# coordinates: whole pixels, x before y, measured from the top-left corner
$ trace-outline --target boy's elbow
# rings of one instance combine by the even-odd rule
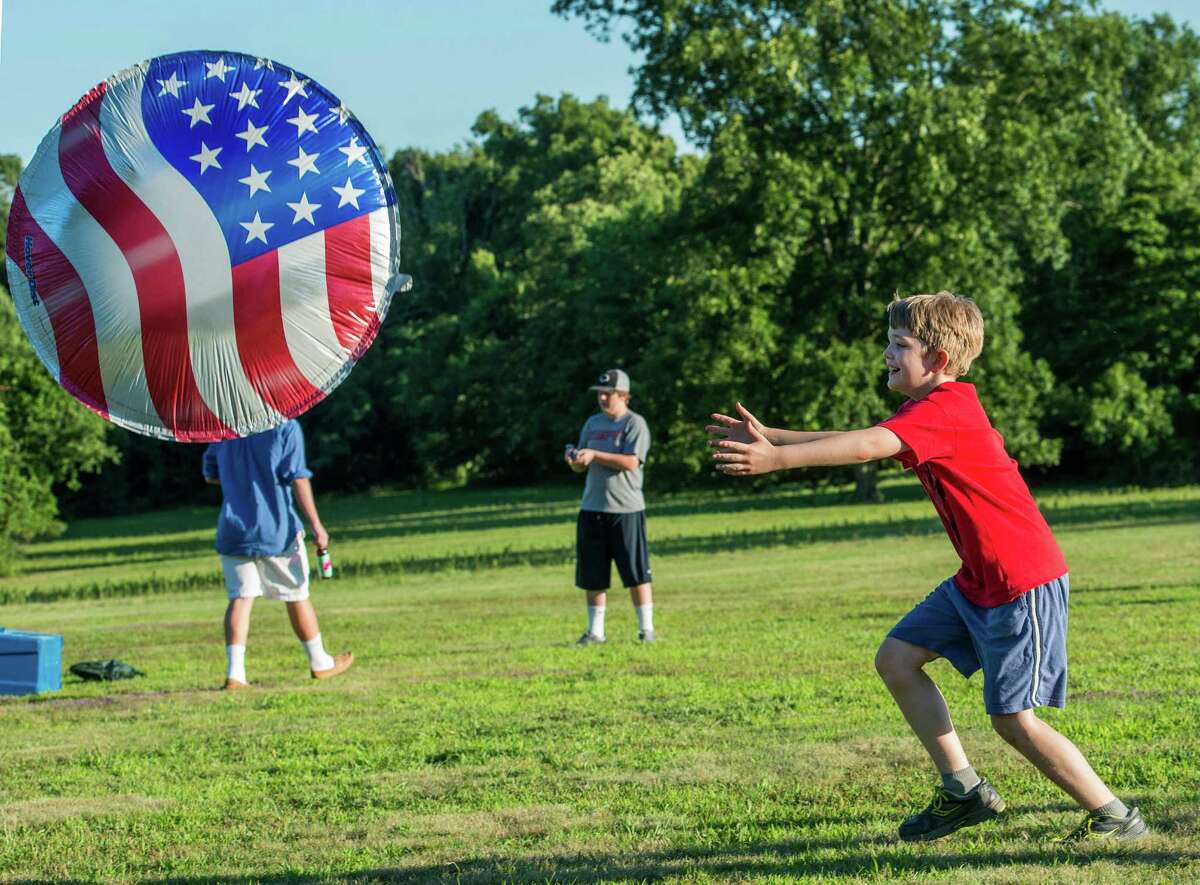
[[[860,464],[889,458],[896,454],[900,448],[898,439],[889,432],[880,433],[873,430],[856,441],[855,451],[856,463]]]
[[[863,464],[880,459],[882,456],[876,452],[874,448],[868,445],[860,445],[852,454],[853,461],[852,463],[856,465]]]
[[[869,436],[857,437],[850,437],[848,434],[840,446],[843,464],[856,465],[869,462],[878,458],[877,447],[874,441]]]

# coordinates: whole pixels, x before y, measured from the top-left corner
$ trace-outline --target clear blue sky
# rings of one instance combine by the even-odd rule
[[[553,95],[569,91],[587,100],[603,94],[619,107],[627,105],[633,82],[627,70],[638,60],[620,40],[605,45],[590,37],[580,21],[552,16],[549,0],[209,0],[181,3],[168,0],[0,0],[4,7],[0,40],[0,152],[16,152],[27,162],[51,124],[87,90],[111,74],[152,56],[188,49],[227,49],[274,58],[317,79],[344,100],[386,151],[410,145],[441,151],[470,138],[470,126],[480,112],[492,107],[508,118],[540,92]],[[1164,11],[1200,30],[1200,0],[1107,0],[1103,7],[1139,16]],[[663,128],[678,139],[679,128],[670,122]]]

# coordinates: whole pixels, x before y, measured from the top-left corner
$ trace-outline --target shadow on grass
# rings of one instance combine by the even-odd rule
[[[651,549],[655,557],[737,552],[747,550],[798,547],[809,544],[937,535],[944,531],[933,513],[924,517],[905,517],[737,531],[655,538],[651,529]],[[508,548],[432,556],[340,561],[339,570],[344,577],[372,577],[464,571],[469,572],[520,567],[567,567],[575,561],[573,545],[515,550]],[[212,571],[169,576],[149,575],[136,578],[25,589],[0,590],[0,604],[147,595],[212,587],[219,582],[215,556]],[[1050,512],[1054,527],[1083,530],[1103,528],[1106,524],[1131,522],[1142,528],[1187,523],[1200,519],[1200,501],[1174,501],[1158,503],[1086,504],[1056,508]],[[1086,585],[1076,589],[1087,593]],[[1149,589],[1150,585],[1130,589]]]
[[[1160,879],[1173,865],[1200,860],[1200,854],[1151,848],[1116,851],[1068,851],[1048,846],[1044,849],[1000,850],[968,850],[952,854],[923,846],[880,843],[870,848],[871,840],[813,840],[795,839],[776,842],[735,843],[714,848],[692,848],[640,853],[635,856],[589,855],[541,856],[513,858],[472,857],[458,861],[405,868],[374,868],[334,873],[331,877],[342,882],[452,882],[457,883],[650,881],[682,875],[706,875],[720,881],[750,877],[828,877],[896,875],[906,878],[920,874],[943,873],[968,874],[986,869],[1000,870],[1026,865],[1085,870],[1098,862],[1125,868],[1131,876],[1138,867]],[[291,883],[324,879],[300,872],[270,876],[183,877],[154,880],[169,883]],[[839,852],[833,857],[810,857],[806,854]]]
[[[145,540],[128,543],[107,543],[95,553],[85,550],[66,553],[59,551],[36,551],[22,554],[21,559],[27,562],[39,563],[45,560],[62,560],[59,564],[29,566],[22,563],[21,574],[34,574],[66,570],[75,570],[98,567],[112,567],[139,560],[144,561],[147,565],[181,559],[190,559],[210,553],[215,555],[214,537],[197,540],[180,541],[175,539]]]
[[[941,531],[940,524],[933,518],[909,518],[870,522],[682,536],[650,541],[654,555],[666,557],[699,553],[718,553],[754,549],[797,546],[810,543],[931,534]],[[575,547],[567,545],[516,550],[510,548],[462,553],[450,553],[427,557],[405,557],[365,560],[344,559],[338,562],[339,575],[350,579],[408,574],[431,574],[454,571],[472,572],[520,567],[568,566],[574,563]],[[220,579],[214,567],[214,572],[166,576],[150,575],[143,577],[58,587],[39,587],[26,590],[0,590],[0,604],[23,602],[46,602],[70,598],[82,599],[148,595],[210,587]]]
[[[461,496],[458,501],[429,497],[368,499],[376,512],[364,514],[362,508],[347,509],[342,500],[325,511],[326,521],[334,528],[337,541],[369,540],[386,537],[397,538],[451,532],[466,532],[570,525],[574,520],[579,497],[574,493],[555,497],[539,496],[527,502],[516,500],[506,509],[503,501],[481,507],[479,493],[438,493],[449,496]],[[23,574],[114,565],[113,559],[147,557],[163,561],[192,557],[213,551],[213,538],[181,540],[173,538],[156,538],[126,542],[99,535],[94,527],[83,537],[95,537],[102,545],[77,551],[50,550],[22,552],[23,561],[70,560],[68,565],[23,567]],[[831,490],[788,494],[740,495],[694,493],[673,495],[650,509],[651,518],[707,514],[782,511],[816,508],[854,503],[852,493]],[[199,518],[174,519],[176,533],[215,529],[217,508]],[[914,501],[924,496],[919,486],[910,484],[888,489],[887,502]],[[427,515],[414,501],[424,502],[433,515]],[[404,504],[393,509],[387,505],[403,500]]]
[[[476,513],[440,513],[422,519],[418,513],[382,515],[366,524],[349,524],[338,529],[337,538],[348,540],[368,540],[383,537],[404,537],[445,532],[464,532],[571,525],[575,518],[578,498],[573,496],[567,500],[539,502],[540,512],[498,512],[492,509]],[[728,495],[674,495],[661,502],[652,501],[647,513],[651,520],[695,515],[736,514],[803,510],[854,504],[853,496],[848,492],[827,491],[798,494]],[[888,502],[915,501],[924,497],[920,487],[913,485],[888,489]]]
[[[525,528],[569,524],[574,518],[575,498],[565,501],[540,501],[541,508],[559,504],[560,511],[544,510],[539,513],[498,513],[492,510],[476,513],[443,513],[415,522],[416,513],[407,512],[399,516],[380,514],[380,520],[360,527],[348,526],[338,532],[339,537],[349,539],[372,539],[382,537],[401,537],[450,531],[479,531],[510,528]],[[795,494],[693,494],[672,496],[661,502],[652,501],[646,512],[650,520],[698,515],[730,515],[815,509],[826,507],[855,505],[854,495],[845,491],[828,490]],[[1192,519],[1200,522],[1200,500],[1087,504],[1065,504],[1045,507],[1044,512],[1052,527],[1085,526],[1090,523],[1135,522],[1140,526],[1168,524]],[[917,484],[908,484],[887,488],[887,503],[925,501],[925,493]],[[889,521],[878,522],[865,519],[859,521],[847,520],[840,524],[850,529],[859,526],[888,525]],[[932,508],[928,516],[914,519],[938,527]],[[870,513],[872,505],[863,504],[858,513]],[[568,512],[561,512],[561,504],[570,508]]]
[[[935,535],[942,533],[944,528],[932,513],[925,517],[888,518],[870,521],[848,521],[811,526],[798,526],[654,538],[652,530],[650,544],[653,555],[665,557],[703,553],[722,553],[810,544]],[[405,572],[418,573],[532,566],[570,565],[574,562],[574,547],[564,546],[553,548],[511,549],[421,557],[343,563],[342,570],[345,575],[366,576]],[[1181,501],[1158,504],[1116,506],[1112,505],[1082,505],[1054,510],[1054,524],[1059,527],[1086,528],[1093,524],[1135,519],[1139,527],[1185,523],[1200,518],[1200,502]]]
[[[1165,589],[1200,588],[1200,577],[1195,580],[1187,580],[1178,582],[1108,585],[1099,585],[1095,586],[1083,584],[1071,587],[1072,601],[1074,601],[1076,592],[1084,592],[1088,594],[1127,593],[1134,593],[1151,589]],[[1106,601],[1105,605],[1113,604],[1118,605],[1152,605],[1170,603],[1180,603],[1186,601],[1181,597],[1170,597],[1165,599],[1145,600],[1120,600],[1112,602]]]
[[[506,513],[491,508],[479,510],[477,497],[462,500],[462,514],[438,503],[436,516],[423,517],[420,511],[382,512],[364,517],[359,511],[339,527],[335,518],[329,520],[339,541],[403,538],[430,534],[571,525],[574,520],[575,500],[537,500]],[[733,495],[695,494],[670,496],[664,503],[652,504],[647,511],[652,531],[655,519],[693,515],[713,515],[805,510],[853,503],[850,493],[834,490],[796,494]],[[1200,501],[1178,500],[1174,501],[1071,504],[1048,507],[1043,511],[1053,528],[1083,528],[1114,523],[1135,523],[1140,527],[1169,524],[1194,520],[1200,522]],[[802,543],[810,537],[813,541],[848,540],[941,531],[932,507],[926,516],[876,519],[849,519],[834,523],[744,534],[747,544]],[[193,557],[212,551],[212,539],[199,540],[153,539],[114,542],[106,538],[102,558],[89,557],[86,549],[69,555],[59,551],[37,551],[21,554],[25,561],[72,558],[68,567],[74,569],[113,564],[114,559],[149,556],[162,561]],[[889,502],[924,500],[924,494],[918,485],[903,485],[888,489]],[[672,556],[672,544],[687,543],[687,538],[653,541],[654,552]],[[27,573],[51,571],[58,567],[38,567],[22,569]],[[872,513],[870,505],[864,505],[855,515]]]

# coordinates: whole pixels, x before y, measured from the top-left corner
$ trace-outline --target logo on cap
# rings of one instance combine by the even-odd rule
[[[608,391],[627,392],[631,389],[628,375],[620,369],[610,369],[600,374],[596,383],[589,389],[599,391]]]

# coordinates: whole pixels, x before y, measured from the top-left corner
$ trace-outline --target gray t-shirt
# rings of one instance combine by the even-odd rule
[[[643,417],[632,411],[628,411],[615,422],[602,413],[595,414],[586,421],[580,433],[578,447],[593,449],[600,452],[626,455],[633,454],[638,457],[638,467],[632,470],[613,470],[593,461],[588,468],[581,506],[581,510],[611,513],[631,513],[645,510],[645,504],[642,492],[643,475],[641,471],[651,444],[649,429]]]

